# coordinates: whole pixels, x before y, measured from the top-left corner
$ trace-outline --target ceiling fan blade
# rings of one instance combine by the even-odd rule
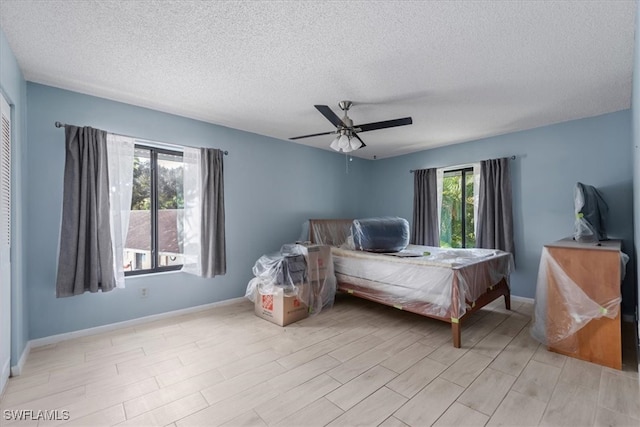
[[[315,108],[336,127],[342,126],[347,127],[345,123],[326,105],[314,105]]]
[[[293,137],[289,138],[290,140],[294,140],[311,137],[325,135],[333,134],[337,132],[333,131],[329,131],[331,132],[326,132],[313,134],[301,136]]]
[[[356,128],[360,128],[359,132],[363,132],[381,129],[400,126],[408,125],[412,124],[412,117],[407,117],[405,118],[376,122],[370,123],[354,126]]]
[[[367,146],[366,145],[360,137],[354,132],[353,135],[353,137],[357,138],[362,144],[363,145],[359,148],[363,148]]]

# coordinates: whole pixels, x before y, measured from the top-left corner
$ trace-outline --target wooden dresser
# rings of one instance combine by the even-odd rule
[[[568,276],[594,301],[602,303],[619,298],[621,294],[621,261],[620,256],[621,240],[612,240],[595,243],[578,243],[571,238],[567,238],[545,245],[550,255],[561,267]],[[587,325],[574,334],[550,347],[549,350],[569,356],[617,369],[621,369],[622,361],[622,353],[620,311],[618,305],[618,315],[613,319],[605,317],[591,320]],[[547,273],[547,315],[548,319],[553,315],[553,321],[547,321],[547,337],[554,337],[554,329],[568,324],[569,315],[563,301],[559,296],[556,280],[553,274]],[[557,321],[566,318],[567,322]]]

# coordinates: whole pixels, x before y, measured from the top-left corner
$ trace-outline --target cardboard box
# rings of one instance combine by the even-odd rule
[[[267,294],[257,293],[255,303],[255,314],[264,319],[281,326],[285,326],[308,317],[308,307],[295,296],[285,296],[282,288],[277,288],[273,294]]]
[[[308,281],[319,281],[324,280],[327,274],[328,267],[332,261],[331,256],[331,250],[330,246],[322,245],[311,245],[307,246],[308,253],[307,256],[307,275]]]

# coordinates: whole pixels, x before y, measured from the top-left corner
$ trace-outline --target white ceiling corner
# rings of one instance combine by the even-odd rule
[[[368,146],[352,154],[366,158],[382,158],[630,108],[636,1],[413,1],[260,1],[51,1],[1,0],[0,24],[27,80],[160,110],[281,139],[332,130],[332,126],[312,105],[327,104],[339,114],[337,102],[346,98],[355,102],[349,114],[356,124],[412,116],[413,125],[359,134]],[[328,149],[331,135],[296,141],[303,144]]]

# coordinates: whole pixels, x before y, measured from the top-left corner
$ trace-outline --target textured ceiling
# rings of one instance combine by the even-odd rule
[[[337,101],[354,100],[350,115],[356,124],[412,116],[414,125],[360,134],[368,146],[352,154],[367,158],[381,158],[630,108],[634,31],[635,1],[412,1],[299,1],[28,1],[0,0],[0,24],[27,80],[134,104],[283,139],[294,136],[333,130],[332,126],[312,105],[327,104],[338,113]],[[330,135],[297,141],[303,144],[329,149]]]

